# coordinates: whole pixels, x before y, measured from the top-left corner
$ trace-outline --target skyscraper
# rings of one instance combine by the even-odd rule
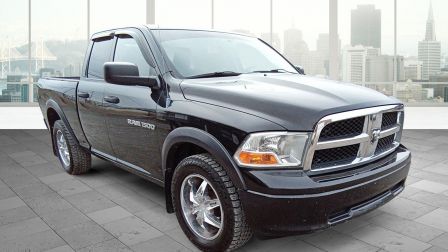
[[[321,73],[322,74],[329,76],[329,65],[330,45],[330,41],[329,34],[327,33],[322,33],[318,35],[318,38],[316,42],[316,52],[319,54],[323,61],[323,65],[325,72]],[[341,41],[338,36],[337,53],[340,54],[341,50]]]
[[[367,81],[366,79],[367,73],[366,75],[367,67],[366,63],[368,57],[376,56],[380,56],[380,48],[366,47],[358,45],[354,47],[348,47],[344,48],[343,52],[342,63],[342,80],[348,82],[361,83]]]
[[[327,33],[322,33],[318,35],[318,38],[316,42],[316,50],[320,52],[327,60],[329,56],[329,34]]]
[[[375,9],[375,5],[358,5],[357,8],[351,11],[351,45],[354,46],[360,45],[368,47],[381,48],[381,10]]]
[[[429,10],[428,13],[428,17],[426,25],[426,29],[425,40],[430,41],[436,40],[435,28],[435,24],[432,7],[432,2],[430,2]]]
[[[300,65],[305,67],[306,62],[305,62],[308,56],[309,50],[308,46],[303,39],[301,31],[295,28],[291,28],[284,31],[284,55],[294,64]]]
[[[436,74],[440,71],[441,65],[441,43],[436,40],[435,26],[435,22],[432,9],[432,4],[430,4],[426,26],[426,30],[425,39],[419,42],[418,47],[418,59],[423,62],[422,75],[422,80],[429,80],[429,76]]]

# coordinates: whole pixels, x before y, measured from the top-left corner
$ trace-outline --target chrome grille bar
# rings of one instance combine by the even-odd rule
[[[334,140],[319,142],[317,143],[316,150],[323,149],[327,149],[345,146],[349,145],[358,144],[369,140],[370,136],[365,133],[363,133],[359,135],[351,138],[346,138]]]
[[[384,130],[380,132],[380,137],[378,138],[382,138],[396,133],[400,131],[400,127],[396,126],[398,127],[393,127],[386,130]]]
[[[391,105],[375,107],[351,111],[339,113],[327,116],[321,119],[316,125],[315,130],[311,136],[310,146],[308,148],[304,162],[304,170],[317,173],[348,168],[376,160],[394,151],[399,145],[401,135],[403,119],[403,105]],[[336,165],[326,167],[312,168],[314,153],[319,150],[331,149],[355,144],[359,144],[358,154],[354,160],[348,164]],[[365,117],[363,132],[357,136],[325,141],[319,141],[320,134],[325,127],[334,122],[351,119],[357,117]],[[392,148],[380,153],[375,153],[379,139],[389,136],[395,134]],[[397,122],[395,126],[382,130],[382,115],[388,112],[397,112]]]

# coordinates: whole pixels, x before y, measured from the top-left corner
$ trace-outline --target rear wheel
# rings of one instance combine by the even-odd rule
[[[74,175],[82,174],[87,172],[91,166],[91,154],[86,150],[79,145],[74,136],[70,133],[62,120],[58,120],[54,123],[53,130],[53,140],[55,149],[58,157],[62,166],[67,173]]]
[[[252,237],[252,231],[246,222],[244,212],[240,203],[238,194],[231,180],[224,169],[217,163],[215,159],[208,154],[200,154],[188,157],[181,161],[177,167],[173,175],[172,187],[172,199],[176,214],[181,227],[189,239],[199,248],[206,251],[225,251],[237,249],[245,244]]]

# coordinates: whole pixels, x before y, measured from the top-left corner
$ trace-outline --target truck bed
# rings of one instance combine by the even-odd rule
[[[44,116],[45,122],[48,128],[49,121],[53,120],[51,112],[55,111],[64,115],[74,134],[78,137],[82,137],[83,135],[77,111],[77,89],[80,77],[46,77],[39,79],[37,87],[39,105]]]

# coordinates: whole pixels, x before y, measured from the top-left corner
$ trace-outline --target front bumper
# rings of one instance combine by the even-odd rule
[[[410,168],[411,154],[404,146],[399,146],[395,152],[382,159],[347,172],[340,172],[332,174],[312,176],[300,171],[279,171],[245,170],[243,174],[248,190],[240,192],[240,196],[247,219],[252,228],[260,235],[269,236],[278,236],[294,234],[307,233],[326,228],[348,220],[377,208],[392,199],[404,189],[404,183]]]

